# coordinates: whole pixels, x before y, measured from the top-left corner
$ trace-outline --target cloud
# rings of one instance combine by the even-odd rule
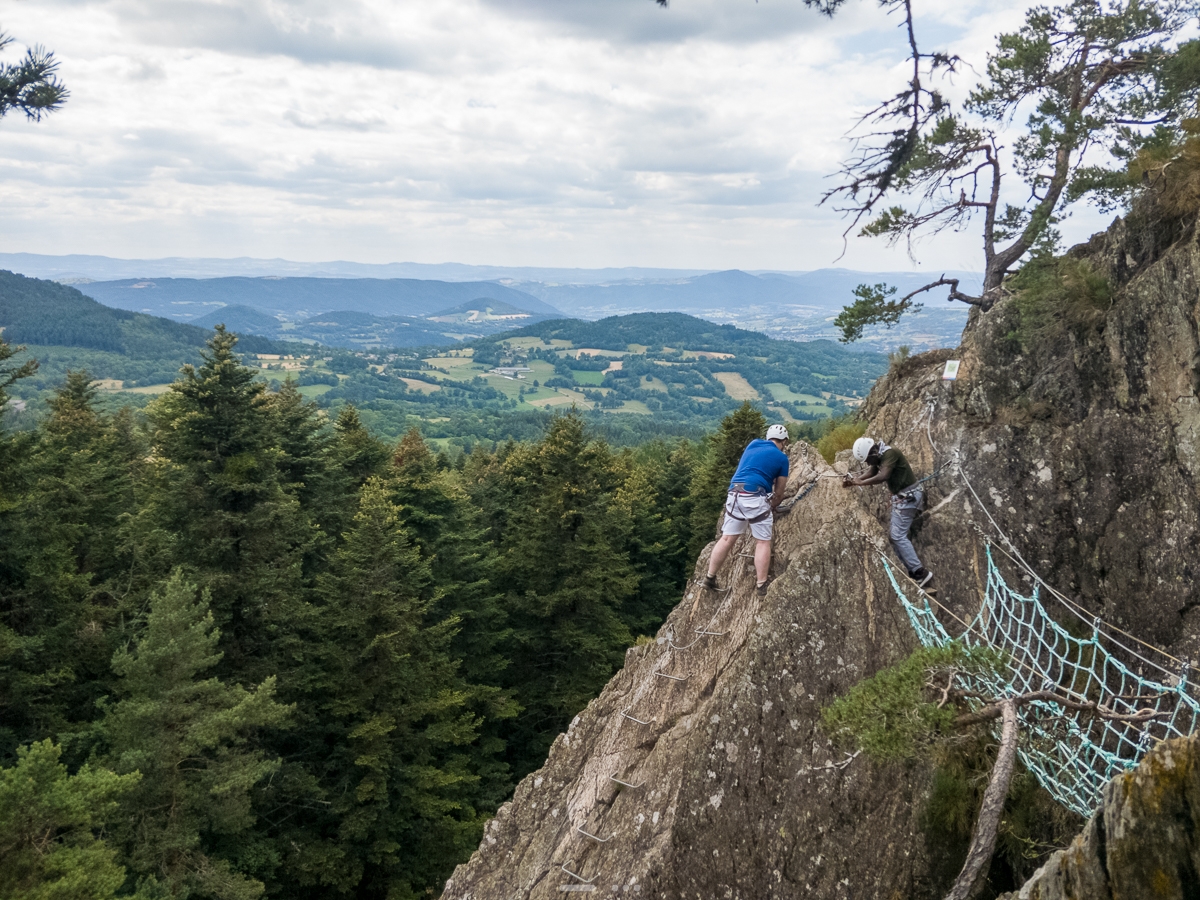
[[[349,63],[387,68],[409,68],[421,54],[405,35],[368,3],[352,0],[331,3],[312,0],[109,0],[109,7],[131,32],[150,44],[213,50],[225,53],[263,57],[286,56],[309,64]]]
[[[901,38],[873,1],[851,4],[831,23],[793,0],[674,0],[665,11],[650,0],[427,0],[45,0],[6,11],[5,28],[56,49],[73,96],[65,109],[36,126],[9,118],[0,123],[0,249],[39,252],[92,252],[123,256],[248,256],[563,265],[646,265],[804,269],[827,265],[841,253],[842,220],[816,202],[848,149],[844,137],[857,115],[905,79]],[[982,0],[928,0],[928,29],[943,44],[965,45],[979,62],[995,31],[1020,13],[1020,4],[984,4]],[[950,268],[971,268],[978,240],[953,235],[921,249],[922,257]],[[843,263],[876,269],[904,266],[904,253],[859,240]]]

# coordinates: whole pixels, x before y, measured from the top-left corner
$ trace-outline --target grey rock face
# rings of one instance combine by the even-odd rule
[[[1003,895],[999,900],[1191,900],[1200,893],[1200,740],[1194,737],[1165,742],[1151,752],[1136,770],[1115,779],[1106,786],[1103,803],[1070,847],[1055,854],[1018,892]]]
[[[882,488],[845,490],[830,476],[776,524],[775,580],[761,602],[754,594],[752,560],[736,557],[720,578],[732,591],[715,594],[691,585],[653,643],[629,650],[624,668],[555,742],[544,768],[525,779],[488,827],[481,848],[447,882],[444,897],[457,900],[546,898],[568,892],[659,898],[898,900],[939,896],[941,890],[919,825],[930,774],[920,765],[884,768],[833,748],[819,726],[820,709],[851,686],[910,652],[916,640],[878,560],[886,545],[887,502]],[[1200,249],[1193,237],[1158,255],[1129,246],[1121,222],[1081,250],[1115,287],[1114,300],[1096,328],[1071,330],[1029,354],[1011,337],[1018,313],[1011,299],[972,319],[961,348],[911,358],[879,382],[867,403],[868,433],[901,449],[921,475],[958,460],[967,479],[948,468],[928,486],[928,508],[916,529],[916,549],[935,576],[947,626],[976,614],[984,585],[984,537],[1002,528],[1046,581],[1106,620],[1180,655],[1200,653],[1200,590],[1194,578],[1200,540]],[[808,447],[793,447],[789,493],[834,471]],[[950,357],[963,361],[957,383],[941,381],[942,363]],[[1011,586],[1030,587],[1021,570],[1000,558]],[[1086,627],[1063,608],[1052,609],[1068,627]]]
[[[876,549],[862,534],[879,535],[879,524],[842,489],[837,478],[823,478],[805,500],[777,523],[775,579],[762,603],[755,597],[752,559],[735,557],[720,581],[733,589],[714,593],[692,585],[653,643],[628,650],[625,667],[554,744],[545,767],[524,780],[490,825],[478,852],[447,883],[445,897],[472,899],[562,896],[561,887],[595,887],[597,893],[654,898],[810,896],[880,897],[919,896],[926,891],[916,795],[924,781],[908,772],[876,769],[833,748],[817,726],[820,708],[860,679],[906,652],[914,642],[902,611],[879,583]],[[807,446],[793,450],[792,488],[834,471]]]

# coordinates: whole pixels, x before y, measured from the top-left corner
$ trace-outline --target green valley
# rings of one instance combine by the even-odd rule
[[[855,409],[888,362],[881,354],[850,351],[830,341],[791,342],[678,313],[637,313],[594,321],[554,319],[448,347],[367,347],[347,339],[348,349],[284,342],[241,333],[237,350],[263,381],[278,386],[293,378],[302,394],[332,415],[349,404],[357,407],[365,423],[381,436],[394,440],[415,426],[440,448],[468,451],[479,441],[527,440],[539,434],[554,414],[575,409],[615,444],[634,444],[659,436],[698,437],[745,401],[753,402],[771,421],[814,422]],[[25,357],[39,360],[39,373],[12,387],[13,411],[30,418],[45,414],[47,399],[70,370],[86,369],[97,381],[106,406],[143,406],[166,387],[185,364],[195,363],[209,330],[152,316],[104,306],[65,285],[0,272],[0,326],[7,341],[26,345]],[[234,308],[231,330],[253,323]]]

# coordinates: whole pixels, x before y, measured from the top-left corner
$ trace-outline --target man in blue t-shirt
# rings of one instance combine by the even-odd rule
[[[754,556],[756,573],[756,591],[765,596],[771,559],[774,511],[781,501],[789,472],[789,462],[785,451],[789,438],[785,426],[777,424],[768,428],[765,440],[754,439],[745,449],[729,487],[721,536],[713,548],[703,586],[712,589],[717,589],[716,573],[741,534],[749,529],[756,541]]]

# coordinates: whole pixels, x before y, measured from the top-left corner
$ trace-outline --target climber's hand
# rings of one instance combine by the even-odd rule
[[[848,475],[843,476],[842,485],[845,488],[850,488],[856,486],[856,483],[852,476]]]

